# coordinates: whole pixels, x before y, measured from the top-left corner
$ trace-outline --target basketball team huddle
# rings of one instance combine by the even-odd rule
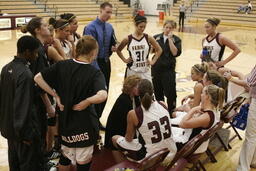
[[[47,23],[44,18],[34,17],[26,26],[22,27],[22,31],[31,33],[20,38],[17,43],[17,54],[11,62],[4,66],[1,73],[0,92],[0,134],[8,140],[8,146],[9,166],[11,171],[45,170],[47,154],[53,150],[60,152],[58,169],[63,171],[69,170],[71,164],[75,163],[78,171],[90,170],[94,149],[100,137],[99,132],[102,126],[99,120],[105,107],[108,96],[111,68],[110,56],[115,52],[125,64],[127,64],[122,92],[115,102],[109,114],[105,130],[104,147],[114,151],[119,150],[125,153],[130,160],[140,161],[151,154],[165,147],[170,151],[162,164],[167,165],[171,162],[176,153],[190,140],[197,135],[206,131],[218,123],[221,119],[220,111],[227,99],[228,83],[230,81],[244,87],[247,92],[256,84],[255,70],[247,77],[243,74],[225,67],[227,63],[234,59],[240,52],[237,45],[215,30],[221,20],[214,18],[207,19],[204,26],[207,35],[202,41],[202,52],[200,56],[202,63],[193,65],[191,69],[191,78],[195,83],[193,93],[183,98],[181,106],[176,106],[176,58],[182,54],[181,39],[172,33],[176,27],[176,22],[168,19],[163,25],[163,32],[154,36],[144,33],[147,23],[147,17],[137,15],[134,19],[135,32],[125,37],[120,43],[116,39],[114,30],[111,24],[107,22],[110,18],[112,13],[112,4],[105,2],[100,5],[100,13],[98,17],[84,28],[83,36],[77,33],[78,23],[75,15],[70,13],[63,13],[58,20],[51,18]],[[205,152],[210,142],[206,141],[197,149],[196,153]],[[227,58],[222,59],[226,46],[233,51]],[[124,56],[123,51],[126,46],[130,56]]]

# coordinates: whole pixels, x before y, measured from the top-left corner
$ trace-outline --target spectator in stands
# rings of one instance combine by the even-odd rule
[[[125,136],[125,134],[127,126],[127,115],[129,111],[136,108],[137,106],[135,102],[134,96],[138,96],[138,85],[140,80],[142,80],[137,76],[133,75],[126,78],[123,85],[122,93],[118,98],[115,103],[108,117],[105,134],[105,147],[113,149],[114,147],[111,140],[112,136],[117,135]]]
[[[0,16],[3,16],[3,14],[1,10],[0,11]]]
[[[81,36],[77,33],[78,26],[78,22],[75,15],[71,13],[63,13],[65,14],[61,14],[60,17],[62,19],[64,19],[68,21],[70,26],[70,37],[69,35],[68,39],[70,42],[74,42],[75,46],[76,45]]]
[[[240,11],[245,12],[247,8],[247,5],[240,5],[238,8],[237,13],[240,13]]]
[[[245,14],[249,14],[250,13],[252,9],[252,5],[250,1],[248,1],[248,4],[245,12],[247,13]]]

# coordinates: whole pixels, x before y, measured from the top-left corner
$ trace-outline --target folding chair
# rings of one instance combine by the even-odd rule
[[[133,169],[137,171],[153,171],[157,169],[157,168],[160,164],[165,158],[168,154],[169,152],[170,151],[166,148],[159,150],[152,154],[147,157],[141,161],[139,162],[134,162],[127,160],[124,161],[109,168],[104,171],[112,171],[116,169],[117,168],[128,168]]]
[[[196,154],[193,153],[203,144],[203,143],[211,138],[216,132],[218,130],[223,126],[223,122],[221,121],[218,123],[208,130],[206,132],[199,134],[192,139],[188,142],[186,144],[175,156],[173,160],[166,170],[169,171],[174,171],[172,170],[176,168],[174,167],[178,167],[178,165],[175,166],[175,163],[180,160],[184,160],[184,159],[188,162],[193,164],[193,166],[191,169],[201,170],[199,169],[206,170],[203,165],[203,164],[199,159],[199,158],[202,153]],[[179,170],[174,170],[177,171]],[[173,166],[174,168],[172,168]]]
[[[179,151],[176,154],[170,165],[168,165],[167,169],[165,170],[170,171],[178,170],[174,168],[180,168],[179,161],[181,160],[182,165],[184,165],[184,160],[186,160],[186,162],[193,163],[193,168],[196,168],[198,171],[200,166],[204,171],[205,169],[202,163],[199,159],[199,158],[202,153],[200,154],[194,154],[194,153],[201,145],[215,134],[217,130],[221,128],[223,126],[223,122],[220,122],[205,132],[201,134],[196,135],[195,137],[185,144],[185,146]],[[199,164],[199,168],[198,166]]]
[[[229,143],[234,140],[237,136],[239,139],[240,140],[242,140],[242,138],[236,129],[231,123],[234,117],[238,114],[238,110],[243,103],[246,99],[245,97],[237,97],[232,101],[226,104],[225,106],[227,106],[226,108],[224,107],[221,113],[221,118],[225,123],[229,123],[229,126],[226,127],[226,129],[232,128],[234,130],[235,134],[234,136],[229,139]],[[229,145],[228,143],[228,147],[231,149],[230,143]]]

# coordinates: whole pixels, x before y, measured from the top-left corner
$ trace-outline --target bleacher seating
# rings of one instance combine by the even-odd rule
[[[190,22],[195,22],[206,21],[204,20],[210,17],[216,17],[222,20],[222,24],[234,25],[241,26],[251,26],[256,27],[256,12],[254,8],[256,4],[254,4],[254,1],[251,1],[253,8],[250,14],[241,13],[237,13],[237,10],[240,5],[246,5],[248,1],[242,0],[224,0],[226,1],[220,0],[193,0],[194,2],[192,13],[190,12],[191,8],[188,9],[186,13]],[[179,10],[180,0],[174,5],[175,6],[171,9],[173,16],[174,16],[178,18],[179,14]],[[186,6],[190,6],[190,3],[186,3]],[[198,8],[197,6],[198,3]]]
[[[90,0],[75,0],[77,1],[69,0],[36,0],[36,4],[34,0],[15,0],[17,1],[11,0],[2,0],[0,3],[0,8],[2,11],[2,13],[15,14],[33,14],[42,17],[54,17],[66,12],[74,13],[77,17],[79,21],[86,21],[94,19],[98,15],[99,11],[99,5],[102,1],[98,0],[98,2]],[[118,0],[109,0],[113,5],[113,13],[112,18],[123,21],[130,19],[132,12],[131,8],[127,5],[122,2]]]

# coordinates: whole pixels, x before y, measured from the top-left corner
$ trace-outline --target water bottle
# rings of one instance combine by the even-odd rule
[[[207,58],[209,58],[209,54],[207,49],[205,46],[202,51],[202,62],[207,62]]]

